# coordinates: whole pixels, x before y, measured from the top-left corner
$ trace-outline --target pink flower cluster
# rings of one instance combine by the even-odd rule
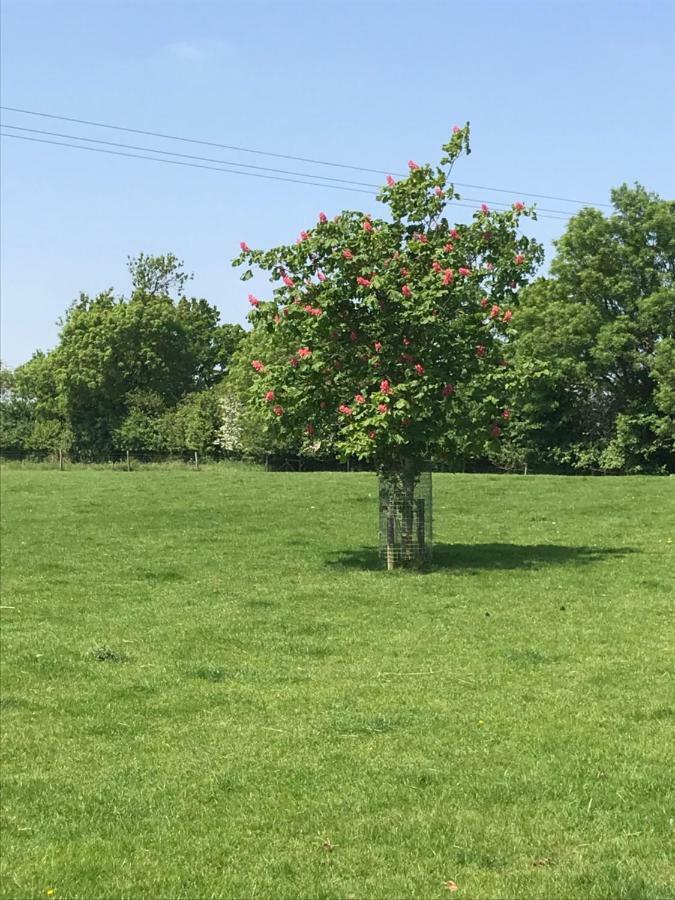
[[[370,280],[364,277],[360,276],[358,276],[356,280],[359,285],[366,287],[370,287],[372,283]]]
[[[325,212],[320,212],[318,218],[320,223],[326,223],[328,220],[326,215]]]
[[[302,358],[307,358],[311,356],[312,352],[310,348],[306,347],[302,347],[297,350],[297,355]]]
[[[352,408],[345,404],[342,404],[338,407],[338,411],[343,414],[348,416],[353,414],[353,412]]]
[[[444,385],[441,392],[443,397],[451,396],[454,392],[454,384],[449,383]]]
[[[346,250],[343,250],[342,254],[345,259],[349,260],[353,259],[353,255],[351,251],[348,249],[344,249]]]
[[[240,242],[240,247],[243,252],[251,252],[251,250],[247,243],[245,241],[241,241],[243,242]]]
[[[365,232],[372,232],[373,230],[373,226],[369,219],[365,218],[362,223],[362,227]]]
[[[265,367],[262,361],[256,359],[251,362],[251,364],[255,371],[261,373],[265,371]]]
[[[258,307],[260,304],[260,300],[256,298],[253,294],[249,294],[248,296],[248,300],[250,304],[254,307]]]
[[[314,307],[308,304],[304,306],[304,310],[311,316],[320,317],[323,311],[319,307]]]

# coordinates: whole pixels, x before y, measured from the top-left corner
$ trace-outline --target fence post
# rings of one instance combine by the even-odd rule
[[[63,472],[63,452],[61,448],[59,448],[59,470]]]
[[[127,472],[131,471],[130,462],[130,452],[127,448],[126,453],[126,462]]]
[[[194,457],[195,469],[199,470],[198,452],[195,449],[194,453]]]

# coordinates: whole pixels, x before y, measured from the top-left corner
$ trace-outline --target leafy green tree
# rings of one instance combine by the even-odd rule
[[[504,343],[519,288],[543,257],[540,245],[517,232],[521,215],[530,213],[521,202],[508,211],[492,212],[485,205],[469,223],[452,227],[445,216],[447,204],[458,197],[450,180],[450,169],[458,157],[469,150],[469,128],[455,128],[438,167],[409,162],[410,175],[397,183],[390,177],[378,196],[389,208],[390,220],[373,218],[360,212],[344,212],[330,221],[322,213],[316,226],[301,232],[295,244],[266,251],[252,250],[245,243],[234,265],[249,264],[242,278],[249,279],[254,265],[269,272],[274,285],[272,300],[251,297],[253,330],[266,333],[272,353],[247,361],[257,375],[251,388],[251,401],[281,435],[313,441],[327,435],[342,456],[354,456],[372,462],[384,476],[399,483],[410,507],[415,483],[425,462],[464,453],[469,445],[483,446],[487,438],[498,438],[504,425],[502,396]],[[403,531],[410,537],[411,517],[405,516]]]
[[[163,398],[157,392],[144,390],[131,391],[127,396],[128,414],[114,433],[114,442],[117,450],[151,453],[165,450],[165,441],[162,426],[162,418],[165,412],[166,408]]]
[[[541,458],[577,468],[634,472],[654,470],[673,465],[672,349],[675,324],[675,203],[661,200],[638,185],[632,188],[625,185],[611,192],[615,212],[609,216],[589,207],[573,217],[558,244],[550,275],[524,289],[515,323],[515,344],[512,352],[516,371],[521,378],[519,413],[530,427]]]
[[[9,451],[19,451],[30,448],[35,419],[35,413],[34,404],[22,397],[17,391],[15,372],[0,362],[0,450]]]
[[[212,386],[225,375],[230,357],[244,330],[239,326],[219,325],[219,312],[205,300],[185,297],[184,288],[189,277],[183,272],[182,263],[172,255],[155,257],[142,255],[128,264],[133,279],[130,298],[116,297],[110,289],[92,298],[83,294],[73,303],[62,320],[58,347],[49,354],[38,354],[20,370],[21,381],[36,406],[36,415],[62,418],[72,431],[78,452],[89,456],[108,451],[123,438],[157,443],[145,426],[149,425],[148,412],[134,405],[138,396],[153,396],[160,399],[164,409],[174,407],[186,395]]]

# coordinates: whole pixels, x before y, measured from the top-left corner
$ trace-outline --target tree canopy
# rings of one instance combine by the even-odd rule
[[[259,335],[260,356],[244,361],[253,373],[247,401],[259,409],[275,432],[294,436],[310,446],[328,440],[341,455],[369,460],[384,472],[415,468],[432,459],[446,459],[498,437],[509,416],[503,398],[506,341],[517,306],[518,291],[543,258],[541,245],[517,231],[522,217],[534,214],[520,202],[507,211],[493,211],[484,205],[469,224],[451,225],[446,214],[458,196],[449,176],[456,159],[469,151],[469,127],[455,127],[438,166],[409,164],[409,175],[398,183],[390,176],[377,197],[388,209],[389,218],[375,218],[361,212],[346,211],[330,220],[321,212],[316,223],[301,232],[295,243],[264,251],[251,249],[244,241],[234,265],[247,264],[243,279],[251,278],[253,265],[268,272],[274,285],[270,300],[249,296],[254,334]]]

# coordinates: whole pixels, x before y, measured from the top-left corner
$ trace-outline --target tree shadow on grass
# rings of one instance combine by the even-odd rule
[[[470,574],[486,570],[539,569],[548,566],[587,565],[614,558],[618,558],[641,551],[628,547],[605,548],[582,546],[542,545],[527,545],[504,543],[460,544],[436,543],[433,548],[433,557],[431,563],[420,567],[399,570],[424,574],[430,574],[443,570],[460,574]],[[379,557],[378,548],[363,547],[356,550],[340,551],[327,561],[328,566],[338,568],[384,571],[384,561]]]

